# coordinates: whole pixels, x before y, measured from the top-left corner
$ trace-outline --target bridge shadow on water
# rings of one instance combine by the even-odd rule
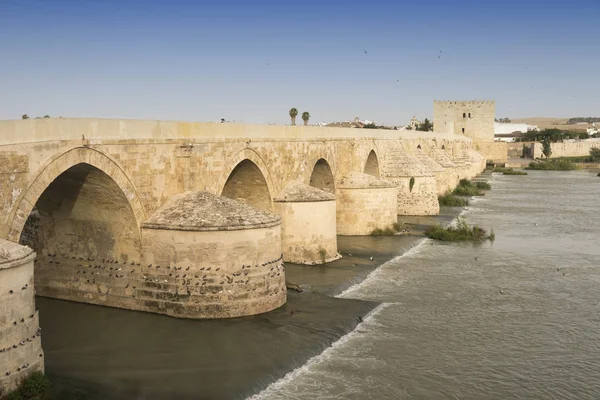
[[[152,314],[37,297],[47,373],[53,384],[54,399],[83,400],[114,399],[243,399],[258,392],[320,353],[341,337],[354,329],[364,315],[376,307],[377,303],[333,297],[351,286],[364,280],[369,273],[388,260],[402,254],[424,238],[419,235],[383,237],[338,237],[338,247],[343,259],[323,266],[286,265],[287,279],[304,287],[303,293],[288,291],[288,304],[269,313],[255,316],[224,320],[187,320]],[[413,231],[433,222],[446,222],[457,214],[455,210],[450,214],[411,221]]]
[[[228,320],[184,320],[157,315],[44,298],[37,298],[43,332],[42,342],[46,357],[46,369],[58,398],[105,399],[231,399],[244,398],[260,390],[302,364],[309,358],[320,353],[334,341],[353,329],[362,317],[377,304],[355,300],[338,299],[315,293],[301,293],[289,292],[286,306],[266,314]]]

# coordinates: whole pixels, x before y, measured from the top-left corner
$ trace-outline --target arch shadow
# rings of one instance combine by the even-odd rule
[[[119,189],[130,208],[135,219],[136,233],[139,237],[141,224],[146,218],[145,212],[134,185],[119,165],[111,158],[105,154],[95,149],[87,147],[74,147],[48,160],[40,169],[16,202],[8,221],[9,230],[7,235],[7,239],[14,242],[19,242],[22,232],[27,220],[39,199],[55,180],[68,170],[78,165],[86,165],[106,175]]]
[[[331,193],[335,193],[335,185],[333,173],[331,168],[328,162],[323,158],[319,158],[314,165],[309,181],[309,185]]]
[[[368,155],[364,168],[364,173],[371,175],[378,178],[380,177],[380,167],[379,160],[377,154],[375,150],[371,150]]]
[[[272,212],[273,208],[272,199],[273,187],[269,172],[263,159],[253,149],[245,148],[236,154],[227,164],[217,183],[215,193],[233,199],[243,201],[258,209],[268,212]]]

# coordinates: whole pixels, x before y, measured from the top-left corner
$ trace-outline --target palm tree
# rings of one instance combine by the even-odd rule
[[[298,114],[298,110],[296,108],[292,108],[289,110],[289,114],[291,118],[291,125],[296,125],[295,122],[295,120]]]
[[[310,118],[310,113],[306,111],[302,113],[302,119],[304,122],[305,127],[307,124],[308,126],[308,122]]]

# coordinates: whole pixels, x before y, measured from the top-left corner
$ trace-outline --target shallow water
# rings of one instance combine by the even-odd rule
[[[477,245],[464,243],[441,244],[426,240],[408,253],[389,262],[370,274],[366,280],[342,293],[341,297],[382,302],[363,323],[324,352],[257,395],[253,399],[594,399],[600,398],[600,220],[600,178],[588,171],[560,172],[530,171],[528,176],[506,176],[495,174],[491,181],[493,189],[483,198],[475,200],[464,215],[469,222],[495,231],[496,242]]]

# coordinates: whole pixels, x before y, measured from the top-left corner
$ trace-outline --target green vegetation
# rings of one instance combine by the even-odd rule
[[[323,263],[325,263],[326,259],[327,252],[326,251],[323,247],[320,247],[319,250],[319,255],[322,262]]]
[[[414,186],[415,182],[415,178],[413,177],[411,177],[409,181],[409,190],[411,193]]]
[[[427,119],[429,118],[425,118],[425,119],[422,123],[417,126],[416,130],[419,131],[433,131],[433,124]]]
[[[41,372],[33,372],[21,381],[17,389],[6,396],[3,400],[40,400],[44,398],[50,387],[50,380]]]
[[[495,117],[495,122],[506,123],[510,123],[512,122],[509,118],[505,117],[507,118],[503,118],[497,119]]]
[[[296,125],[295,120],[298,114],[298,110],[295,108],[291,108],[289,111],[289,115],[291,119],[291,125]]]
[[[491,190],[491,185],[489,183],[485,182],[476,182],[476,185],[475,185],[478,189],[487,190]]]
[[[548,138],[552,142],[556,142],[561,141],[567,139],[588,139],[588,133],[584,131],[562,130],[557,128],[550,129],[546,129],[539,131],[530,131],[523,133],[521,137],[514,140],[521,142],[525,142],[538,141],[542,142],[544,138]]]
[[[483,196],[484,194],[483,190],[488,190],[492,188],[487,183],[483,182],[478,182],[478,184],[474,184],[469,180],[465,179],[461,179],[458,186],[453,190],[452,194],[459,196]],[[485,188],[479,186],[485,186],[480,184],[486,184]]]
[[[468,200],[460,197],[454,196],[449,190],[447,193],[443,195],[438,197],[439,204],[440,206],[457,207],[463,207],[468,205],[469,204]]]
[[[302,116],[301,116],[305,126],[308,125],[308,122],[310,118],[310,113],[306,111],[302,113]]]
[[[581,122],[592,123],[596,122],[600,122],[600,117],[573,117],[575,118],[570,118],[567,122],[567,124],[575,124]]]
[[[390,226],[383,229],[379,228],[374,229],[371,233],[370,235],[373,236],[391,236],[398,232],[402,229],[403,225],[397,222],[395,223],[394,223]]]
[[[547,161],[550,157],[552,153],[551,146],[551,141],[549,137],[544,137],[541,142],[542,144],[542,154],[546,157]]]
[[[528,175],[528,173],[527,172],[519,171],[515,171],[511,169],[511,170],[503,172],[503,175]]]
[[[493,231],[488,235],[484,229],[477,226],[470,227],[463,218],[459,218],[455,226],[451,226],[444,228],[439,225],[435,225],[430,227],[425,231],[425,235],[429,238],[442,241],[467,241],[482,242],[486,240],[495,241],[495,235]]]
[[[491,172],[495,172],[502,173],[506,171],[512,171],[512,168],[498,167],[494,167],[496,168],[488,168]]]
[[[600,162],[600,148],[595,148],[595,147],[590,149],[590,155],[589,157],[591,162]]]
[[[525,172],[519,171],[514,171],[513,168],[497,167],[492,169],[491,168],[491,172],[503,173],[505,175],[529,175]]]
[[[525,168],[528,170],[536,170],[559,171],[569,171],[579,169],[573,162],[563,159],[551,159],[549,160],[542,160],[531,162],[528,167]]]
[[[371,124],[366,124],[361,128],[368,129],[376,129],[393,130],[397,130],[396,126],[392,128],[392,127],[381,125],[377,125],[374,123],[369,123]]]

